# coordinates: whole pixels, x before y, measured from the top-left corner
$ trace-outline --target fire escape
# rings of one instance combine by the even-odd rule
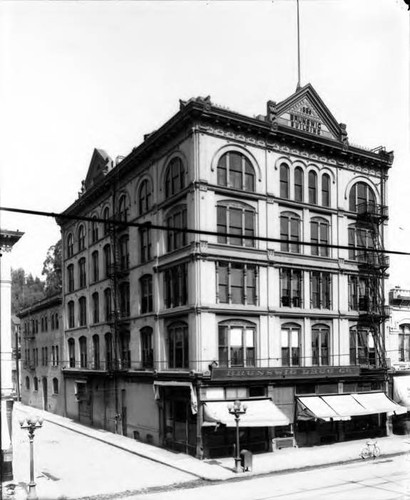
[[[359,299],[359,326],[369,330],[373,337],[375,352],[375,366],[381,368],[386,368],[385,340],[384,329],[385,322],[389,315],[389,308],[385,304],[384,285],[389,265],[389,258],[384,252],[384,238],[383,225],[388,219],[388,206],[377,204],[373,201],[366,201],[357,205],[357,229],[361,234],[366,243],[362,240],[363,247],[359,247],[357,256],[359,271],[359,277],[366,282],[366,294]]]
[[[129,273],[129,263],[128,242],[129,238],[127,220],[127,211],[124,199],[120,199],[119,208],[110,221],[108,227],[112,252],[111,259],[107,267],[107,274],[111,281],[112,299],[112,308],[108,320],[111,329],[112,351],[111,359],[107,364],[107,369],[110,373],[129,370],[131,364],[129,347],[130,333],[130,314],[129,283],[128,279]]]

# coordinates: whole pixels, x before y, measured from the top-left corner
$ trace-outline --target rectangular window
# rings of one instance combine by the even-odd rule
[[[281,305],[285,307],[302,307],[302,271],[293,269],[282,268],[280,271],[280,295]]]
[[[151,259],[151,232],[149,228],[141,228],[140,231],[140,247],[141,263],[145,263]]]
[[[188,274],[188,268],[187,264],[182,264],[168,269],[164,273],[164,303],[166,308],[178,307],[187,304],[188,300],[187,286]]]
[[[324,272],[317,272],[315,271],[311,273],[311,307],[318,309],[331,309],[331,274]]]
[[[232,263],[216,262],[217,286],[217,301],[220,303],[254,305],[258,303],[257,285],[258,273],[258,269],[255,265],[246,264]]]

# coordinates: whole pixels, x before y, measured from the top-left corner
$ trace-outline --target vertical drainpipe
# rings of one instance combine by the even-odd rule
[[[201,191],[199,187],[198,192],[195,188],[196,183],[201,180],[200,177],[200,145],[199,132],[196,125],[192,128],[193,146],[194,172],[194,189],[193,191],[195,207],[194,215],[195,213],[194,229],[201,229],[200,204]],[[200,260],[193,259],[195,288],[194,287],[195,298],[195,325],[196,335],[195,337],[197,366],[195,367],[198,371],[198,361],[202,363],[202,357],[199,355],[202,353],[201,324],[200,314],[197,307],[201,305],[200,282]],[[199,380],[194,378],[193,382],[197,386],[193,389],[197,391],[197,423],[196,454],[197,458],[202,458],[203,453],[202,434],[202,406],[200,398]],[[200,235],[193,237],[199,241],[195,241],[195,247],[197,244],[200,246]],[[189,288],[189,280],[188,285]]]

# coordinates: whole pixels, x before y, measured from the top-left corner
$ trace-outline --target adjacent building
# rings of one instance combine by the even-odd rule
[[[1,481],[13,480],[12,459],[12,414],[15,395],[13,386],[12,373],[13,369],[11,315],[11,268],[10,255],[13,247],[20,239],[24,233],[17,231],[13,231],[1,229],[0,232],[0,333],[1,371]]]
[[[59,294],[41,300],[22,310],[18,314],[20,321],[22,340],[21,401],[27,405],[54,413],[64,415],[64,388],[62,384],[61,365],[63,346],[63,339],[62,298]]]
[[[214,104],[209,97],[180,101],[180,110],[127,156],[115,162],[102,150],[95,149],[79,198],[59,217],[63,241],[63,264],[64,354],[62,360],[67,417],[151,443],[204,458],[232,454],[235,424],[227,406],[238,399],[247,404],[247,412],[241,419],[241,446],[254,451],[268,451],[274,446],[303,446],[385,434],[388,413],[404,411],[387,397],[384,282],[389,262],[384,253],[384,234],[388,218],[386,184],[394,156],[383,147],[368,149],[350,144],[344,124],[339,124],[310,83],[281,102],[268,102],[265,114],[251,118]]]
[[[408,412],[395,418],[394,421],[394,431],[397,433],[403,433],[410,434],[410,291],[399,287],[395,287],[389,291],[389,302],[391,314],[389,325],[387,352],[390,360],[391,370],[392,392],[395,401],[407,408]]]

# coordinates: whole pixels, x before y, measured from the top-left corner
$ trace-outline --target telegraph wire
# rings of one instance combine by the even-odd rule
[[[62,213],[50,212],[9,207],[0,207],[0,211],[39,216],[50,217],[57,219],[99,223],[148,229],[152,229],[193,234],[211,236],[233,238],[240,238],[244,240],[261,241],[273,243],[283,243],[324,248],[333,248],[345,250],[353,250],[357,251],[399,255],[405,255],[409,256],[410,252],[406,252],[394,250],[390,250],[367,247],[340,245],[318,242],[309,242],[301,240],[293,240],[289,239],[265,237],[261,236],[222,232],[199,229],[176,227],[171,227],[152,223],[151,221],[145,222],[132,222],[125,220],[111,218],[107,219],[96,217],[74,215],[70,215]]]

